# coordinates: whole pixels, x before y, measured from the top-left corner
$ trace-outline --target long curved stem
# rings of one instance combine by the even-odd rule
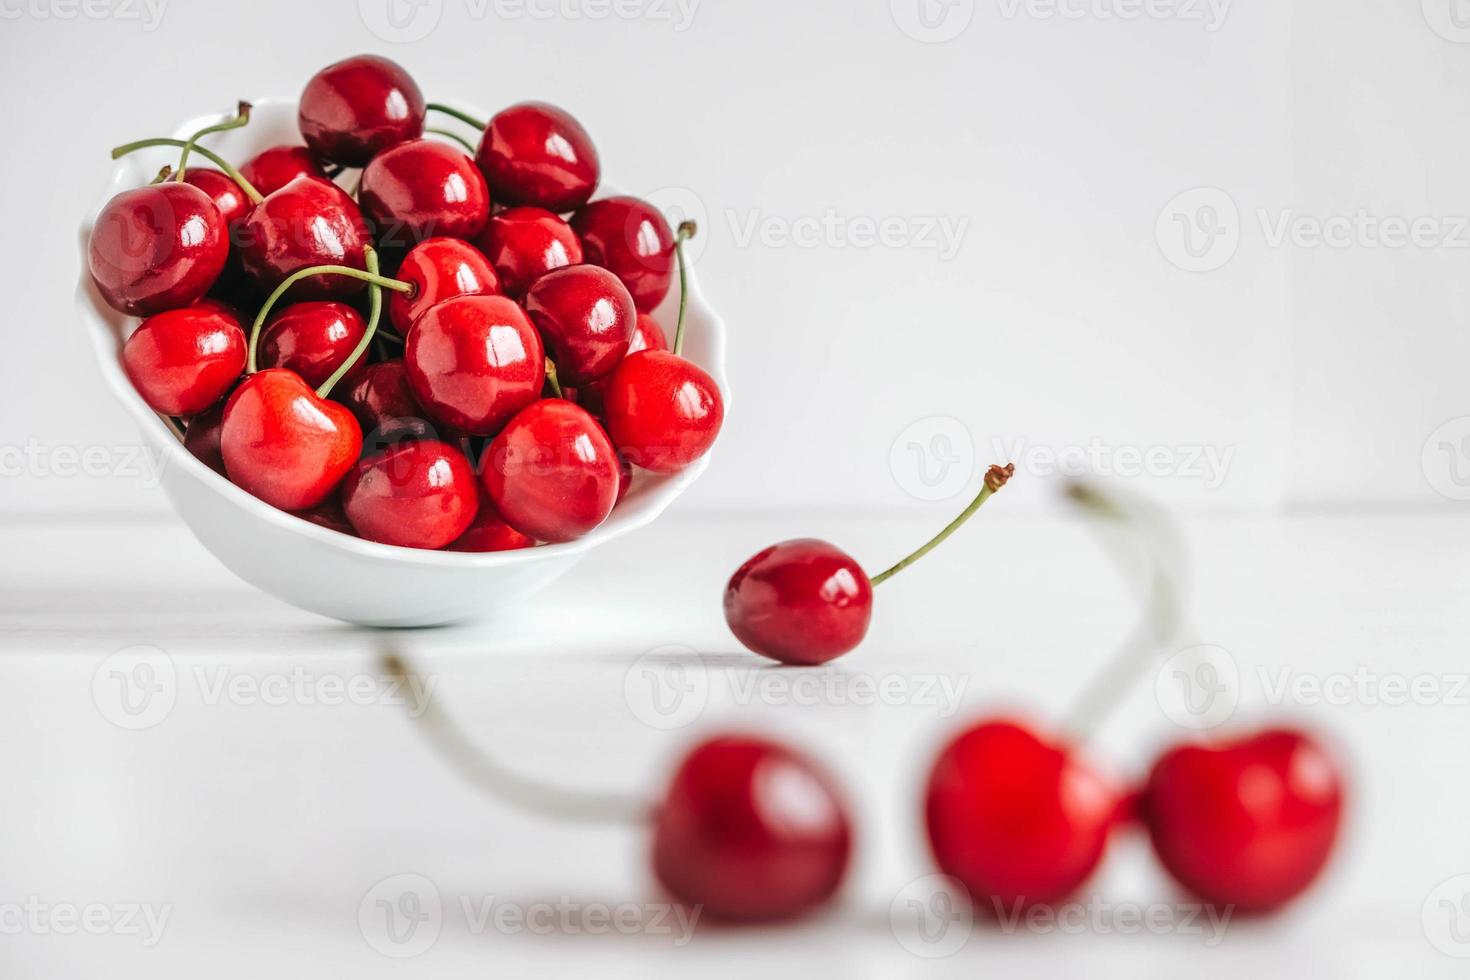
[[[427,110],[434,111],[453,117],[478,130],[483,131],[488,124],[466,113],[449,106],[439,103],[429,102],[426,106]]]
[[[263,199],[263,195],[241,175],[238,169],[213,152],[202,146],[194,146],[192,151],[204,157],[217,166],[240,186],[252,203],[259,204]],[[185,147],[188,141],[169,138],[152,138],[133,142],[113,148],[110,155],[112,159],[118,159],[123,156],[141,149],[158,146]]]
[[[1004,486],[1014,472],[1014,463],[1003,467],[993,464],[986,473],[982,489],[965,510],[941,531],[922,546],[891,567],[870,578],[871,585],[876,587],[923,557],[943,542],[961,526],[997,491]]]
[[[697,225],[693,220],[680,223],[675,238],[675,249],[679,272],[680,294],[678,316],[672,352],[677,356],[682,356],[682,352],[688,291],[687,280],[686,258],[683,248],[684,241],[695,236],[697,232]]]
[[[247,373],[254,373],[257,369],[257,347],[261,329],[273,307],[293,284],[311,276],[327,274],[351,277],[412,296],[415,291],[413,284],[351,267],[338,265],[322,265],[299,270],[287,277],[270,294],[254,320],[249,340],[247,367]]]
[[[382,308],[382,287],[377,283],[369,280],[369,316],[365,332],[350,356],[338,367],[316,391],[319,398],[326,398],[334,387],[357,363],[367,350],[375,335],[381,318]],[[370,246],[365,248],[365,263],[368,273],[377,275],[380,270],[376,251]]]
[[[182,149],[175,179],[181,183],[185,178],[185,171],[190,153],[201,138],[209,134],[239,128],[248,124],[252,107],[250,103],[242,100],[238,104],[236,116],[224,122],[200,129],[191,136]]]
[[[1096,731],[1109,712],[1117,706],[1128,686],[1132,684],[1158,653],[1187,630],[1182,581],[1182,549],[1178,543],[1178,529],[1164,512],[1131,506],[1102,492],[1093,485],[1079,482],[1068,486],[1067,497],[1095,519],[1112,523],[1129,533],[1129,542],[1141,548],[1150,568],[1146,603],[1137,625],[1102,668],[1091,678],[1063,717],[1075,741],[1080,744]],[[1110,556],[1121,566],[1129,564],[1128,546],[1108,540]]]
[[[422,683],[405,684],[410,693],[421,693],[423,698],[408,706],[411,715],[434,747],[464,778],[501,800],[532,814],[570,821],[601,823],[645,823],[651,816],[655,808],[650,802],[621,794],[584,792],[552,785],[509,769],[472,741],[444,711]],[[383,653],[383,666],[390,675],[410,681],[419,676],[403,655],[390,649]]]

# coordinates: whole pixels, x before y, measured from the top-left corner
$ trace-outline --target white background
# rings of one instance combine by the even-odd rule
[[[1354,782],[1350,826],[1324,885],[1283,917],[1243,927],[1210,954],[1190,937],[978,935],[942,972],[1053,976],[1085,963],[1100,975],[1463,975],[1465,946],[1425,940],[1439,884],[1470,872],[1467,706],[1268,705],[1253,678],[1263,665],[1323,677],[1357,670],[1442,680],[1463,674],[1469,588],[1461,476],[1470,476],[1470,229],[1470,11],[1461,0],[1311,0],[1135,5],[1125,0],[931,0],[926,30],[916,0],[703,0],[691,8],[624,0],[625,17],[592,0],[435,0],[399,8],[415,41],[385,27],[385,0],[327,3],[162,1],[158,20],[140,0],[0,0],[0,174],[7,229],[0,242],[9,299],[0,358],[0,639],[8,683],[0,694],[0,901],[170,901],[176,918],[155,951],[122,937],[0,936],[0,975],[28,976],[401,975],[355,928],[357,902],[376,881],[405,871],[431,876],[445,896],[646,900],[640,833],[566,830],[517,816],[452,780],[391,710],[202,703],[189,681],[168,719],[143,733],[116,729],[89,692],[111,653],[141,643],[164,649],[186,682],[195,671],[371,673],[382,638],[294,611],[233,579],[172,520],[166,500],[135,475],[58,476],[57,451],[105,447],[120,461],[137,437],[102,387],[71,308],[79,269],[76,231],[108,168],[107,149],[249,97],[294,96],[314,71],[353,52],[382,52],[408,66],[429,96],[493,108],[531,97],[565,105],[586,124],[619,185],[703,211],[699,281],[728,324],[734,409],[710,471],[654,530],[595,556],[514,621],[403,637],[482,737],[515,745],[521,762],[613,786],[653,786],[689,733],[648,730],[617,694],[642,653],[673,642],[745,670],[712,599],[734,564],[764,543],[799,534],[827,535],[861,556],[897,556],[959,505],[967,487],[927,492],[913,445],[981,466],[1013,448],[1156,452],[1165,475],[1100,474],[1178,508],[1195,558],[1197,637],[1229,648],[1247,679],[1236,724],[1295,717],[1338,747]],[[1057,715],[1133,619],[1132,601],[1079,525],[1057,515],[1057,476],[1023,450],[1019,477],[963,537],[884,590],[870,641],[842,665],[848,676],[944,672],[970,683],[961,718],[1003,703]],[[845,903],[811,928],[696,943],[695,964],[737,975],[834,967],[857,977],[930,970],[895,944],[884,912],[905,883],[928,871],[911,809],[929,752],[958,721],[920,710],[713,704],[703,720],[787,731],[840,772],[863,812],[862,850]],[[688,973],[684,956],[580,939],[470,935],[451,929],[419,967],[444,976],[588,969]],[[1162,716],[1145,680],[1099,738],[1097,753],[1129,778],[1183,733]],[[1088,894],[1146,902],[1176,898],[1137,840],[1122,845]],[[1372,227],[1337,248],[1274,233],[1356,215],[1427,223],[1428,244],[1384,248]],[[1180,248],[1179,217],[1199,232],[1215,214],[1222,234],[1196,263]],[[899,244],[864,244],[853,225],[892,220]],[[935,221],[965,230],[953,255],[920,235]],[[830,215],[836,230],[813,243],[790,239]],[[1211,453],[1229,463],[1213,481],[1192,462]]]

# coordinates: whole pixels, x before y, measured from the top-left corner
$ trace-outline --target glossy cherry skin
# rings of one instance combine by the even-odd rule
[[[285,368],[296,373],[313,388],[321,386],[353,353],[366,330],[366,321],[354,307],[336,301],[306,301],[276,308],[271,314],[259,337],[258,360],[259,366]],[[340,383],[347,384],[366,367],[361,359]]]
[[[167,181],[118,193],[100,211],[88,240],[89,273],[105,301],[117,311],[136,316],[146,316],[184,307],[203,297],[221,274],[230,249],[225,220],[207,193],[188,183]]]
[[[459,449],[437,440],[408,441],[361,460],[347,475],[342,486],[342,501],[347,517],[361,538],[386,544],[423,549],[438,549],[458,539],[472,523],[478,507],[478,483],[468,460]]]
[[[505,206],[533,206],[560,213],[574,210],[589,201],[600,179],[600,163],[592,140],[577,120],[560,108],[545,103],[527,102],[504,109],[489,120],[477,152],[477,162],[489,185],[493,199]]]
[[[188,419],[184,439],[184,446],[193,456],[222,476],[226,475],[220,443],[223,412],[225,403],[221,401]]]
[[[319,526],[357,538],[357,533],[346,516],[339,495],[333,492],[325,500],[313,507],[305,510],[294,512],[295,516]]]
[[[554,543],[574,540],[601,525],[616,504],[620,475],[619,464],[612,445],[596,420],[583,409],[564,399],[549,399],[535,402],[512,418],[487,449],[481,472],[484,488],[508,525],[535,539]]]
[[[238,168],[241,176],[263,196],[267,196],[284,187],[300,176],[310,176],[325,179],[325,172],[320,162],[304,145],[280,145],[263,150]]]
[[[240,185],[224,172],[215,169],[190,167],[185,170],[184,182],[200,189],[208,196],[218,209],[227,226],[234,224],[245,217],[253,206]]]
[[[628,355],[644,350],[669,350],[669,344],[662,330],[650,314],[640,313],[628,348]],[[603,416],[605,412],[605,395],[611,375],[576,386],[574,393],[567,396],[596,415]]]
[[[808,759],[774,742],[754,737],[724,736],[708,739],[692,749],[678,767],[655,819],[652,860],[654,872],[664,888],[685,905],[700,907],[713,918],[731,922],[767,922],[794,918],[828,903],[841,885],[849,863],[852,835],[847,804],[831,779]]]
[[[222,398],[240,377],[246,362],[246,339],[239,322],[230,314],[208,307],[192,307],[157,314],[144,321],[126,340],[122,353],[123,366],[133,384],[148,405],[159,413],[172,416],[188,416],[204,411]]]
[[[1090,877],[1100,861],[1119,812],[1120,793],[1066,746],[1046,742],[1028,727],[1010,720],[988,720],[962,731],[940,753],[930,773],[925,796],[925,817],[930,846],[939,869],[963,883],[979,909],[992,914],[1010,914],[1015,908],[1063,901]]]
[[[535,545],[535,540],[516,530],[506,523],[482,488],[478,512],[468,529],[444,549],[450,551],[480,553],[525,549]]]
[[[414,139],[391,147],[375,156],[364,170],[358,196],[363,212],[373,223],[379,241],[407,245],[432,236],[469,239],[483,231],[490,212],[490,196],[484,180],[473,160],[460,151],[438,140]]]
[[[626,453],[634,464],[654,472],[677,473],[707,453],[719,435],[724,416],[723,398],[713,378],[691,361],[667,351],[647,350],[625,356],[610,376],[603,392],[604,413],[610,434],[621,452]]]
[[[545,377],[545,356],[542,341],[522,309],[509,299],[499,296],[474,295],[453,297],[429,309],[415,321],[406,338],[405,359],[413,395],[431,420],[453,431],[476,435],[494,435],[517,413],[539,398]]]
[[[357,419],[366,439],[375,433],[379,436],[389,436],[403,429],[402,422],[421,420],[424,414],[412,392],[406,364],[401,357],[367,365],[337,386],[332,393],[333,398],[347,406]]]
[[[636,310],[625,286],[608,271],[594,266],[579,265],[551,271],[534,281],[524,296],[523,305],[541,335],[557,369],[560,381],[574,386],[607,376],[625,355],[636,324]]]
[[[816,539],[792,539],[764,549],[745,562],[730,579],[723,596],[726,621],[737,638],[752,651],[784,663],[796,665],[819,665],[856,648],[866,634],[871,616],[872,588],[867,575],[853,558],[827,542]]]
[[[389,291],[387,295],[387,312],[391,322],[403,337],[423,312],[447,299],[462,295],[494,295],[500,292],[499,278],[487,258],[471,245],[459,239],[437,237],[426,239],[409,250],[397,269],[395,277],[414,286],[413,296],[397,291]]]
[[[577,211],[570,223],[582,243],[585,261],[612,271],[628,288],[639,311],[652,311],[668,293],[675,265],[675,236],[663,215],[649,203],[631,196],[616,196],[589,203]]]
[[[363,167],[380,151],[422,135],[426,110],[425,98],[411,76],[395,62],[378,56],[362,55],[345,59],[321,70],[308,81],[299,102],[298,123],[303,138],[314,153],[325,159],[349,167]]]
[[[513,207],[492,215],[475,244],[495,267],[505,294],[519,300],[531,283],[551,270],[581,263],[584,259],[581,244],[569,225],[553,212],[533,207]]]
[[[229,480],[252,494],[282,510],[299,511],[314,507],[329,496],[358,459],[362,446],[361,430],[348,408],[320,398],[300,377],[285,369],[273,368],[253,373],[233,392],[224,410],[221,435],[221,450]]]
[[[1317,878],[1332,854],[1341,823],[1344,800],[1343,782],[1336,764],[1318,744],[1303,733],[1285,730],[1268,730],[1240,740],[1214,746],[1188,745],[1164,753],[1151,770],[1139,806],[1156,852],[1168,872],[1187,889],[1208,902],[1235,907],[1243,912],[1268,912],[1296,897]]]
[[[364,249],[371,239],[356,203],[342,190],[327,180],[302,176],[264,198],[242,223],[236,240],[245,271],[265,289],[271,290],[297,270],[320,265],[344,265],[360,270],[365,268]],[[288,294],[293,298],[338,299],[350,297],[364,288],[360,280],[347,276],[323,274],[308,277],[294,285]]]

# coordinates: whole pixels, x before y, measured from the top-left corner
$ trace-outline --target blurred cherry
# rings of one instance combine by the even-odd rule
[[[166,311],[148,318],[129,336],[123,347],[122,359],[125,372],[146,403],[157,412],[171,416],[187,416],[202,412],[220,400],[238,380],[246,364],[246,336],[237,319],[223,311],[205,306]]]
[[[426,104],[420,89],[405,69],[389,59],[372,55],[359,55],[334,63],[311,77],[300,97],[298,116],[299,129],[309,148],[321,158],[349,167],[363,167],[381,151],[422,135]]]
[[[1154,764],[1138,804],[1159,859],[1178,882],[1203,900],[1249,912],[1268,912],[1298,896],[1316,880],[1332,854],[1341,823],[1344,800],[1343,780],[1336,762],[1305,733],[1283,729],[1274,729],[1215,745],[1184,745],[1168,751]]]
[[[576,209],[590,200],[600,178],[600,164],[592,140],[576,119],[560,108],[545,103],[526,102],[505,109],[490,119],[481,140],[476,158],[496,202],[508,206],[533,206],[560,213]]]
[[[629,196],[614,196],[589,203],[577,211],[569,223],[581,241],[585,261],[612,271],[628,288],[639,311],[650,311],[656,308],[669,291],[675,264],[675,242],[674,233],[661,213],[648,202]]]
[[[654,822],[652,862],[657,879],[679,902],[702,909],[714,919],[735,922],[771,922],[807,914],[831,900],[845,877],[853,841],[847,804],[828,775],[803,756],[772,741],[755,737],[721,736],[697,744],[679,764]]]
[[[616,504],[621,470],[614,449],[597,421],[583,409],[561,398],[535,401],[515,415],[488,446],[481,473],[485,489],[508,525],[540,541],[563,542],[574,540],[601,525]]]

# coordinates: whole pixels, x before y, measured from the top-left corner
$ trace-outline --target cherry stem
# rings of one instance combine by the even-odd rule
[[[242,100],[238,103],[236,116],[223,122],[198,130],[186,142],[181,152],[176,178],[181,183],[185,177],[185,169],[191,152],[199,140],[206,135],[242,127],[249,123],[252,107],[250,103]]]
[[[168,181],[173,173],[173,169],[172,165],[165,165],[160,170],[151,183],[155,185]]]
[[[361,359],[370,345],[377,331],[382,311],[382,287],[375,282],[369,281],[369,317],[365,331],[352,353],[327,379],[316,391],[318,397],[326,399],[333,388]],[[376,251],[368,245],[365,249],[365,264],[369,273],[377,275],[380,270]]]
[[[1125,568],[1133,555],[1128,543],[1136,544],[1150,565],[1146,607],[1134,629],[1105,665],[1089,680],[1064,717],[1076,744],[1083,744],[1097,729],[1160,650],[1167,649],[1186,627],[1181,582],[1182,549],[1178,543],[1178,530],[1165,512],[1127,505],[1086,483],[1076,482],[1067,487],[1067,497],[1094,518],[1117,525],[1128,533],[1126,541],[1105,540],[1114,561]]]
[[[563,390],[559,382],[557,370],[555,363],[548,357],[545,360],[545,371],[547,383],[549,384],[556,398],[564,398]]]
[[[302,269],[293,273],[280,283],[269,296],[254,320],[250,336],[247,366],[247,373],[254,373],[257,369],[257,347],[261,329],[273,307],[291,286],[305,278],[325,274],[346,276],[404,293],[411,298],[416,290],[413,284],[379,275],[372,271],[366,271],[347,266],[335,265],[323,265]],[[372,251],[369,247],[365,252],[365,256]]]
[[[876,587],[923,557],[943,542],[968,520],[994,493],[1003,487],[1014,473],[1014,464],[1007,463],[1004,467],[993,465],[988,469],[980,492],[961,514],[925,544],[888,569],[870,578],[871,585]]]
[[[202,146],[193,146],[192,151],[212,162],[237,183],[254,204],[258,204],[264,199],[259,191],[241,175],[238,170],[218,155]],[[183,147],[189,144],[183,140],[168,138],[156,138],[137,141],[116,147],[111,152],[111,158],[115,160],[125,155],[144,148],[160,146]]]
[[[678,264],[680,288],[680,298],[675,337],[672,352],[677,356],[682,356],[682,352],[688,291],[687,280],[686,258],[683,248],[683,242],[697,234],[697,224],[690,219],[679,224],[675,238],[675,250]]]
[[[549,784],[506,768],[472,741],[440,707],[428,688],[404,655],[389,648],[383,652],[382,661],[386,673],[403,680],[408,695],[404,700],[411,717],[424,732],[433,746],[463,778],[494,796],[526,812],[571,821],[599,823],[647,823],[655,809],[648,801],[620,794],[583,792]]]
[[[470,154],[475,154],[475,147],[468,141],[458,134],[445,129],[426,127],[425,132],[441,136],[455,141],[462,145]]]
[[[430,102],[426,106],[427,110],[434,111],[453,117],[478,130],[482,131],[486,129],[487,124],[466,113],[452,107],[443,104]]]

